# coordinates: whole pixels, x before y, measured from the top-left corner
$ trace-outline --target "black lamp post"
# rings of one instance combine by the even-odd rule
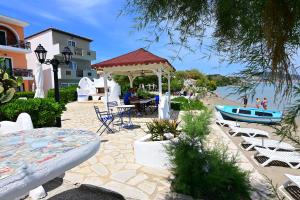
[[[40,44],[39,44],[34,52],[35,52],[36,56],[38,60],[41,64],[45,64],[50,65],[50,63],[53,67],[54,79],[55,100],[57,102],[61,101],[60,100],[59,90],[58,81],[58,67],[60,63],[62,63],[63,62],[55,58],[51,59],[46,59],[46,56],[47,52],[44,47]],[[64,58],[64,62],[65,64],[69,64],[73,54],[69,48],[67,47],[65,47],[62,52],[61,52]],[[58,117],[56,119],[56,125],[57,127],[61,127],[61,119],[62,118]]]

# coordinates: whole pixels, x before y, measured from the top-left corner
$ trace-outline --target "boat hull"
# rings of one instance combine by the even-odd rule
[[[222,106],[216,106],[216,109],[221,113],[224,118],[228,119],[241,121],[246,122],[254,123],[271,124],[279,123],[281,121],[281,117],[273,117],[257,116],[241,114],[237,113],[233,113],[226,111],[224,110],[226,109],[221,109],[224,107]]]

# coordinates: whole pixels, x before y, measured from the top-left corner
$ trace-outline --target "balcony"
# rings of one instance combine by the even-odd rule
[[[16,42],[8,42],[5,46],[4,44],[0,45],[0,50],[13,52],[22,53],[30,53],[31,51],[31,46],[30,42],[24,41],[25,40],[20,40]]]
[[[58,71],[58,78],[61,79],[78,79],[78,80],[82,78],[83,77],[96,78],[97,76],[97,74],[95,70],[74,70],[67,68],[59,68]]]
[[[70,48],[73,53],[73,58],[78,59],[91,60],[95,60],[96,58],[96,52],[94,51],[92,51],[76,47],[70,47]]]
[[[29,69],[13,68],[13,75],[17,77],[22,77],[24,81],[25,80],[33,80],[33,71],[30,69]]]

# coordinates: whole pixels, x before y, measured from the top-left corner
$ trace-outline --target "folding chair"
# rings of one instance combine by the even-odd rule
[[[158,110],[159,102],[159,95],[156,95],[155,98],[154,104],[152,112],[152,114]]]
[[[94,106],[95,111],[98,119],[101,123],[101,125],[99,129],[96,131],[98,132],[100,131],[103,126],[104,126],[104,128],[100,134],[101,135],[106,129],[109,133],[113,133],[113,131],[109,126],[114,120],[114,116],[108,111],[102,111],[102,112],[100,111],[98,106]]]
[[[110,101],[112,102],[108,102],[107,105],[108,110],[110,114],[115,115],[116,113],[114,109],[117,105],[118,107],[118,102],[116,101]]]

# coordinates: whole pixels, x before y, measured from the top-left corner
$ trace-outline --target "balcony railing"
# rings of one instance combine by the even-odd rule
[[[7,42],[7,43],[6,45],[2,44],[2,45],[7,46],[19,48],[26,49],[31,49],[31,43],[23,40],[20,40],[16,42]]]
[[[13,68],[13,74],[14,76],[23,77],[33,77],[33,70],[29,69]]]

